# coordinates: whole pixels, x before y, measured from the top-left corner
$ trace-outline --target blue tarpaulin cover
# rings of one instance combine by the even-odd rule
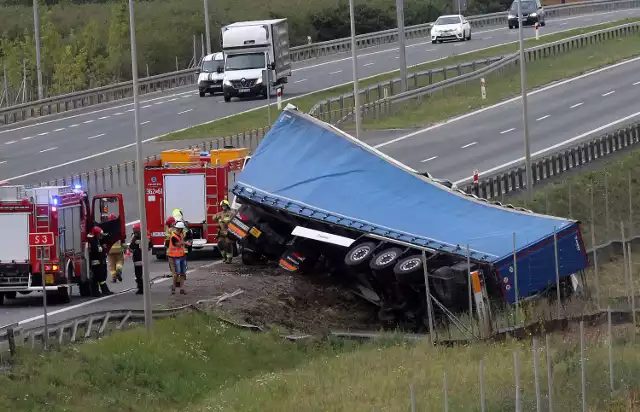
[[[555,282],[555,249],[553,240],[554,226],[558,237],[560,276],[564,277],[583,269],[587,263],[578,222],[570,220],[509,209],[474,199],[441,186],[391,158],[333,127],[298,111],[287,109],[279,117],[239,176],[233,190],[236,195],[287,212],[410,243],[465,256],[468,243],[472,259],[491,263],[498,271],[505,295],[512,301],[514,297],[513,276],[517,271],[519,296],[529,295]],[[518,265],[513,265],[514,241]]]

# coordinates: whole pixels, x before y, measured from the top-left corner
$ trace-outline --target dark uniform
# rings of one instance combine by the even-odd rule
[[[140,231],[134,231],[132,235],[131,241],[129,247],[132,253],[132,258],[134,265],[135,278],[137,286],[137,294],[142,294],[144,290],[143,285],[143,270],[142,253],[141,246],[142,244]],[[151,240],[152,239],[148,238],[148,249],[151,250],[152,246]]]
[[[107,254],[102,240],[94,235],[89,240],[89,253],[90,265],[92,273],[92,280],[91,284],[92,296],[97,297],[101,296],[101,291],[103,295],[111,295],[112,293],[106,284],[108,267],[107,269]]]

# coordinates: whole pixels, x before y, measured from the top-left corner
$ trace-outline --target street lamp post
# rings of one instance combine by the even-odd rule
[[[210,25],[209,11],[208,4],[208,0],[204,0],[204,10],[206,38],[206,42],[207,54],[211,54],[211,46]]]
[[[360,101],[359,93],[357,60],[356,47],[356,41],[354,5],[354,0],[349,0],[350,17],[352,61],[354,99],[354,112],[356,128],[356,138],[360,138],[361,124]]]
[[[136,147],[138,190],[138,203],[140,220],[141,246],[143,269],[143,292],[145,323],[145,327],[149,330],[153,327],[153,320],[151,314],[151,298],[149,268],[149,258],[146,214],[144,200],[144,167],[142,153],[142,145],[140,133],[138,69],[134,18],[134,9],[133,0],[129,0],[130,28],[131,51],[133,86],[134,108],[134,116]]]
[[[408,88],[407,83],[407,67],[406,58],[405,37],[404,14],[404,0],[396,0],[397,21],[398,31],[399,50],[400,70],[401,86],[402,92],[406,92]]]
[[[44,98],[43,91],[41,66],[40,47],[39,17],[38,12],[38,0],[33,0],[34,26],[35,35],[36,57],[37,86],[38,88],[38,99],[40,100]]]
[[[524,51],[523,30],[521,6],[521,0],[518,0],[518,12],[519,48],[519,60],[521,76],[521,93],[522,97],[523,119],[524,140],[525,150],[526,174],[526,187],[528,198],[531,199],[532,195],[532,179],[531,158],[529,137],[528,120],[527,95],[526,74],[526,67]]]

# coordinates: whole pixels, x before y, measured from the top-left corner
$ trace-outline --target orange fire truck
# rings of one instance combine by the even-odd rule
[[[125,239],[125,218],[122,194],[108,194],[94,196],[91,205],[87,193],[78,186],[57,186],[30,188],[23,186],[0,186],[0,224],[6,237],[0,250],[0,304],[7,298],[15,298],[17,293],[28,294],[34,291],[42,291],[43,272],[46,292],[55,292],[67,304],[71,299],[72,285],[78,285],[80,296],[90,296],[90,272],[88,264],[87,235],[93,226],[100,226],[105,233],[104,238],[107,249],[117,241]],[[29,246],[29,233],[54,233],[54,244],[43,249]],[[107,220],[107,216],[112,213],[118,217],[114,220]],[[44,250],[44,268],[41,263],[42,259],[41,250]]]
[[[193,237],[191,249],[197,250],[207,248],[216,249],[218,230],[214,217],[220,210],[220,202],[228,197],[229,182],[235,172],[242,170],[247,158],[248,149],[225,148],[208,152],[201,152],[189,150],[168,150],[161,153],[161,159],[147,162],[144,169],[145,201],[147,223],[152,242],[152,253],[159,259],[166,259],[166,249],[164,245],[165,222],[175,209],[180,209]]]

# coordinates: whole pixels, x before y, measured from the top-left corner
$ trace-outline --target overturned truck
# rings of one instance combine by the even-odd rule
[[[560,290],[563,295],[570,294],[581,284],[581,274],[588,263],[578,221],[537,214],[525,209],[488,202],[450,187],[426,174],[420,174],[332,126],[289,107],[282,113],[259,146],[232,189],[240,206],[229,226],[230,232],[237,237],[242,248],[243,260],[247,265],[262,260],[276,260],[285,270],[303,272],[321,263],[366,299],[378,305],[381,320],[413,321],[417,325],[426,325],[427,290],[441,309],[453,312],[483,309],[485,317],[488,307],[500,307]]]

